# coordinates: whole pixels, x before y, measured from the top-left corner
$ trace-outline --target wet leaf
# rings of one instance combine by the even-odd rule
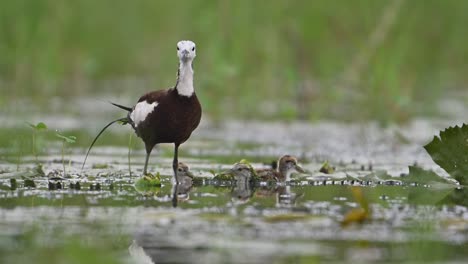
[[[59,133],[56,133],[56,136],[61,139],[67,142],[68,143],[75,143],[76,141],[76,137],[74,136],[66,136]]]
[[[441,188],[428,190],[428,188],[422,187],[415,187],[409,188],[408,198],[408,202],[412,204],[418,204],[433,205],[437,204],[452,193],[454,192],[456,186],[451,185],[452,188]]]
[[[363,209],[367,211],[369,210],[368,201],[364,195],[361,187],[351,187],[351,192],[353,196],[355,201],[359,203],[359,204]]]
[[[454,184],[453,182],[449,182],[449,181],[438,175],[434,172],[433,171],[425,170],[422,168],[415,166],[409,166],[409,173],[407,176],[403,176],[399,178],[398,179],[405,183],[415,183],[424,184],[436,182],[444,183],[449,184]]]
[[[46,124],[42,122],[40,122],[36,125],[36,129],[39,130],[46,130],[47,128]]]
[[[12,190],[16,190],[17,188],[17,183],[16,179],[10,179],[10,189]]]
[[[468,185],[468,125],[464,123],[461,127],[457,126],[448,128],[443,131],[441,131],[439,137],[435,136],[433,140],[428,144],[424,146],[424,147],[434,161],[436,163],[446,171],[462,185]]]
[[[39,130],[37,131],[43,130],[47,130],[47,125],[45,123],[41,122],[40,122],[35,125],[31,123],[27,122],[26,122],[29,126],[35,130]]]
[[[135,188],[140,192],[146,192],[155,187],[160,187],[161,185],[161,178],[159,173],[155,174],[157,175],[149,174],[145,175],[137,180],[135,183]]]
[[[325,161],[319,171],[326,174],[331,174],[335,172],[335,169],[330,165],[328,161]]]
[[[369,213],[365,210],[362,208],[353,208],[345,215],[343,221],[342,219],[341,225],[344,227],[349,225],[353,223],[362,223],[369,217]]]
[[[364,195],[361,187],[351,187],[351,192],[354,199],[360,206],[359,208],[354,208],[349,211],[344,217],[344,218],[341,223],[342,226],[347,226],[352,223],[361,223],[368,219],[370,215],[370,212],[369,203],[367,199]]]
[[[395,177],[393,177],[386,172],[388,171],[382,170],[378,170],[373,172],[372,172],[363,176],[354,176],[347,173],[347,180],[356,180],[367,181],[371,181],[376,183],[389,180],[395,180]]]
[[[24,182],[24,186],[27,187],[35,188],[36,186],[35,182],[31,179],[25,179]]]
[[[134,186],[136,191],[144,195],[148,196],[157,195],[161,190],[161,186],[160,182],[159,185],[155,182],[148,181],[142,178],[141,178],[136,181]]]

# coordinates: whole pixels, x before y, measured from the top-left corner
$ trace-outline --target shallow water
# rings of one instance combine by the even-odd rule
[[[454,185],[428,183],[418,185],[395,182],[362,182],[349,179],[385,173],[397,178],[408,171],[408,166],[415,164],[434,171],[444,178],[448,175],[434,164],[422,147],[441,129],[459,122],[417,120],[406,126],[382,128],[372,123],[356,125],[337,123],[304,124],[296,123],[234,122],[215,124],[205,123],[181,149],[180,160],[189,164],[196,177],[212,178],[213,174],[231,167],[234,162],[247,157],[255,168],[267,167],[279,156],[287,153],[296,155],[308,173],[294,176],[297,180],[284,185],[266,187],[213,182],[208,180],[179,192],[177,208],[173,208],[171,176],[171,146],[162,146],[152,155],[150,171],[161,173],[163,187],[137,191],[134,184],[140,174],[144,157],[142,150],[132,151],[130,174],[126,147],[97,147],[92,151],[85,169],[81,171],[84,148],[71,148],[67,153],[66,171],[70,176],[54,181],[50,178],[63,176],[60,149],[53,149],[38,157],[46,177],[36,175],[34,157],[22,157],[20,165],[4,161],[0,165],[0,263],[21,263],[33,259],[38,263],[68,263],[76,259],[81,263],[265,263],[372,262],[429,262],[462,263],[468,260],[468,212],[466,199],[459,199],[460,195],[467,197],[465,189],[456,189]],[[342,224],[348,213],[361,207],[352,190],[351,185],[361,189],[371,211],[363,223]],[[318,172],[324,160],[329,160],[337,172],[328,175]],[[36,187],[25,187],[24,176],[34,180]],[[16,188],[10,182],[16,178]]]

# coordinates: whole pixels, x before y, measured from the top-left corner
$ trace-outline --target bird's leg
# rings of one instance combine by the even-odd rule
[[[178,175],[177,177],[178,161],[178,149],[179,145],[177,144],[175,144],[174,153],[173,166],[174,178],[177,186],[179,184]]]
[[[177,193],[179,182],[177,174],[178,164],[178,150],[179,144],[175,144],[174,152],[173,167],[173,168],[175,183],[173,186],[172,191],[172,204],[174,208],[177,207],[178,202],[178,198]]]
[[[147,154],[146,155],[145,163],[143,171],[143,175],[147,175],[147,168],[149,160],[149,159],[151,152],[152,148],[148,148],[147,146],[146,151]]]

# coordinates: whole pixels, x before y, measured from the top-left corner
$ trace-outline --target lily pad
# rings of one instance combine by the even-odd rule
[[[428,144],[424,146],[424,147],[436,164],[437,164],[458,181],[461,185],[468,185],[468,125],[464,123],[461,127],[457,126],[448,128],[443,131],[441,131],[439,137],[435,136],[433,140]]]
[[[425,170],[422,168],[415,166],[409,166],[409,173],[407,176],[403,176],[398,179],[406,183],[418,183],[422,184],[438,182],[447,184],[451,183],[452,185],[453,183],[438,175],[434,172],[433,171]]]

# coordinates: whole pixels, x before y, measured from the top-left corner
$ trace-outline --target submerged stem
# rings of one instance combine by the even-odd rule
[[[130,177],[132,177],[131,168],[131,147],[132,137],[132,133],[131,131],[129,135],[128,152],[128,165],[129,173]]]
[[[61,149],[62,159],[63,171],[63,175],[65,178],[66,174],[64,159],[64,150],[65,142],[63,139],[62,144],[62,151]]]
[[[32,137],[32,151],[35,158],[36,164],[37,162],[37,157],[35,143],[36,139],[35,141],[35,136],[36,132],[33,130]]]

